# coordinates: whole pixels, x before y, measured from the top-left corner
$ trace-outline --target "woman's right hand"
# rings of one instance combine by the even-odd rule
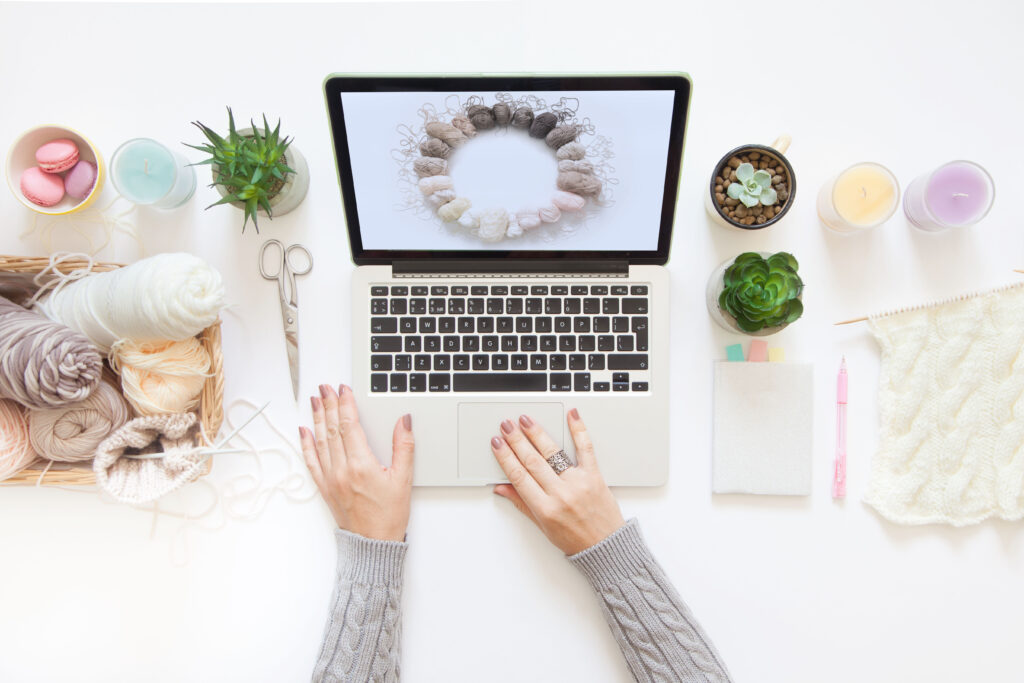
[[[576,449],[578,466],[569,468],[558,475],[547,461],[559,448],[547,433],[527,416],[521,416],[516,424],[507,419],[500,425],[501,435],[492,439],[491,445],[494,455],[511,483],[495,485],[494,493],[510,500],[518,510],[530,518],[553,544],[568,555],[573,555],[605,539],[625,524],[618,505],[599,471],[590,438],[576,409],[571,409],[566,418]]]

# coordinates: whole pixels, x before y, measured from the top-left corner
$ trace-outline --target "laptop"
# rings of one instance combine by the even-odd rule
[[[488,446],[503,420],[526,414],[544,427],[572,460],[576,455],[565,413],[575,407],[588,427],[605,480],[613,486],[659,486],[668,479],[670,282],[666,269],[680,174],[691,85],[685,74],[613,75],[332,75],[323,83],[355,271],[351,289],[352,385],[371,447],[385,465],[390,461],[392,430],[397,417],[411,412],[416,439],[415,486],[474,486],[506,481]]]

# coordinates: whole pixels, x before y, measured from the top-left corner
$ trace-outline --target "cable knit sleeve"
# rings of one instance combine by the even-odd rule
[[[682,683],[727,682],[731,679],[719,655],[648,549],[640,533],[637,521],[633,519],[606,539],[568,559],[582,572],[602,602],[602,611],[636,681],[642,682],[673,681]]]
[[[389,683],[399,681],[400,609],[404,560],[407,548],[407,543],[369,539],[343,530],[336,530],[338,550],[337,585],[333,595],[321,649],[312,676],[314,683],[324,681],[354,683],[370,681]]]

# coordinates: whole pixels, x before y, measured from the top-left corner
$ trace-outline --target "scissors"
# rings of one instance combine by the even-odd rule
[[[313,260],[308,248],[300,244],[293,244],[287,247],[278,239],[269,239],[262,245],[259,255],[259,267],[261,275],[268,280],[277,280],[287,353],[294,397],[298,399],[299,367],[297,294],[295,277],[308,274],[312,270]],[[265,263],[265,255],[272,246],[279,256],[274,258],[279,264],[273,273],[267,269]],[[304,254],[308,263],[303,270],[296,269],[290,260],[294,250]]]

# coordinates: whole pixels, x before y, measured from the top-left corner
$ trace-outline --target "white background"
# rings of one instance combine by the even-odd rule
[[[441,119],[448,122],[445,100],[454,93],[443,91],[439,93],[342,93],[363,246],[367,249],[538,249],[656,251],[658,243],[673,99],[673,91],[550,91],[534,93],[551,106],[562,97],[578,99],[577,119],[592,121],[596,133],[581,136],[581,143],[592,147],[599,135],[610,139],[616,156],[609,161],[616,184],[606,190],[613,201],[599,207],[592,199],[587,202],[588,222],[569,235],[561,227],[572,215],[555,225],[529,231],[521,237],[488,244],[459,226],[443,224],[429,209],[423,213],[394,209],[406,201],[405,189],[397,182],[399,166],[390,154],[403,137],[394,129],[401,124],[422,135],[423,121],[416,112],[427,103],[433,104]],[[541,141],[514,127],[484,131],[452,153],[448,161],[457,196],[469,198],[477,210],[504,208],[513,214],[522,208],[535,210],[550,203],[558,170],[554,152]],[[456,93],[463,103],[473,94],[493,106],[495,91]],[[414,187],[415,207],[424,208],[422,193]],[[588,160],[595,164],[602,162],[591,153]],[[516,98],[528,93],[510,92]]]
[[[256,233],[240,234],[240,215],[229,207],[201,210],[216,197],[208,188],[177,214],[138,213],[139,234],[149,252],[182,248],[203,255],[223,272],[235,308],[224,316],[227,398],[273,399],[271,417],[289,431],[309,418],[306,401],[293,408],[275,288],[256,274],[256,251],[265,236],[308,244],[317,263],[301,284],[303,392],[348,377],[348,285],[351,271],[320,83],[328,71],[519,71],[686,70],[695,84],[671,264],[674,351],[670,483],[662,489],[617,491],[626,515],[639,517],[650,545],[716,644],[738,682],[1019,681],[1024,583],[1024,525],[996,521],[965,529],[900,527],[884,521],[860,502],[877,438],[877,349],[864,326],[834,328],[835,320],[1013,281],[1024,264],[1024,238],[1015,190],[1023,186],[1020,69],[1024,8],[1017,2],[812,2],[749,6],[712,4],[506,4],[338,6],[0,6],[0,149],[26,127],[56,120],[82,129],[109,155],[121,141],[141,134],[170,142],[200,139],[191,119],[224,128],[226,103],[240,116],[281,117],[309,160],[313,182],[303,206]],[[91,493],[0,488],[0,681],[307,681],[319,644],[336,559],[330,517],[321,502],[293,506],[276,497],[258,520],[190,536],[190,562],[178,569],[168,559],[175,520],[161,518],[151,539],[149,514],[103,503]],[[404,608],[403,669],[407,681],[626,681],[629,675],[585,582],[525,519],[487,490],[432,489],[414,492]],[[807,284],[805,317],[777,338],[791,359],[816,363],[814,495],[796,500],[710,494],[711,365],[737,337],[715,328],[704,309],[704,282],[715,265],[745,250],[793,250]],[[914,232],[900,215],[872,233],[846,237],[826,234],[815,219],[814,194],[823,179],[859,160],[884,162],[906,186],[914,176],[957,157],[987,165],[998,185],[995,209],[976,229],[935,235]],[[794,208],[783,224],[752,236],[711,225],[701,203],[706,175],[719,156],[737,144],[767,141],[788,131],[799,185]],[[843,353],[850,364],[850,499],[837,505],[828,496],[833,439],[834,374]],[[19,238],[32,216],[4,190],[0,195],[0,252],[42,255],[39,236]],[[252,467],[241,455],[218,459],[211,480],[222,481]],[[139,256],[130,240],[101,255],[124,260]],[[80,245],[67,230],[54,238],[63,249]]]

